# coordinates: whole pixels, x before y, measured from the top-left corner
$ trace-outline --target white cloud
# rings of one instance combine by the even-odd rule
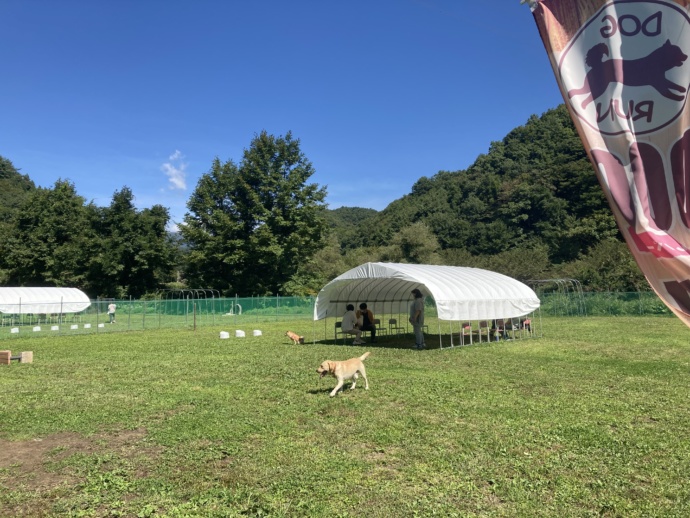
[[[186,169],[188,164],[182,161],[184,159],[184,155],[179,150],[175,150],[173,154],[169,156],[169,162],[164,163],[161,165],[161,169],[168,177],[170,184],[168,189],[175,190],[173,189],[186,190]]]

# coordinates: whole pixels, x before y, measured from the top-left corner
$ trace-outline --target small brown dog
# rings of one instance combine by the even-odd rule
[[[294,345],[300,344],[304,344],[304,337],[300,336],[295,333],[291,331],[288,331],[284,334],[287,336],[291,339]]]
[[[352,390],[355,388],[359,373],[361,374],[365,382],[365,390],[368,390],[368,380],[363,362],[370,354],[368,351],[358,358],[354,358],[344,361],[334,361],[326,360],[316,369],[321,378],[331,373],[338,381],[336,387],[330,392],[330,397],[335,396],[338,391],[342,388],[345,380],[350,379],[354,379],[350,388]]]

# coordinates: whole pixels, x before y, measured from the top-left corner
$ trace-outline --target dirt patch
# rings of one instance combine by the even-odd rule
[[[74,484],[78,479],[72,474],[51,469],[50,466],[76,453],[87,455],[108,452],[114,453],[123,458],[132,458],[143,453],[154,454],[156,449],[148,445],[141,447],[146,435],[146,429],[137,429],[105,434],[98,434],[87,437],[74,433],[60,433],[41,438],[37,438],[24,441],[12,441],[0,439],[0,483],[7,486],[21,486],[26,490],[49,490],[63,484]]]

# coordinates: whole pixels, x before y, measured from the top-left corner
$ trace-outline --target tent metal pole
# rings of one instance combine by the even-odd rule
[[[449,321],[450,333],[450,345],[452,349],[454,347],[453,336],[452,320]]]

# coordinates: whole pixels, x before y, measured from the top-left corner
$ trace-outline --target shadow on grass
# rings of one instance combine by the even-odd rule
[[[376,339],[376,343],[366,339],[364,344],[354,345],[350,342],[343,344],[341,340],[327,339],[314,342],[318,345],[334,346],[340,349],[346,349],[350,347],[363,347],[369,349],[377,349],[414,350],[415,341],[413,335],[401,335],[397,336],[384,336]],[[437,350],[441,348],[439,344],[439,335],[425,334],[425,350]],[[451,348],[450,335],[442,335],[443,349]],[[454,343],[452,347],[459,347],[464,345],[458,343]],[[477,341],[472,345],[480,345]],[[481,345],[488,345],[486,342]],[[467,342],[464,346],[469,346]]]
[[[332,390],[334,385],[332,387],[316,388],[311,389],[306,392],[312,395],[327,394]]]

